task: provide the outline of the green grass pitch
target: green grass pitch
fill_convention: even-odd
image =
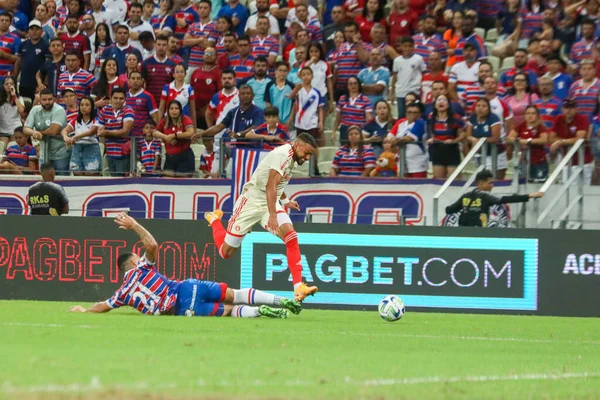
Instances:
[[[258,398],[283,399],[600,399],[600,324],[598,319],[415,313],[409,309],[401,321],[390,323],[383,321],[376,312],[306,310],[287,320],[216,318],[154,317],[140,315],[131,310],[117,310],[105,315],[76,314],[66,312],[71,303],[49,302],[0,301],[0,399],[251,399]]]

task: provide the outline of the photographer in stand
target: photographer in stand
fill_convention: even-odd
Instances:
[[[544,196],[544,192],[535,192],[530,194],[520,195],[518,194],[500,197],[495,196],[490,194],[493,187],[494,181],[493,174],[488,170],[483,170],[476,175],[476,189],[463,195],[454,203],[446,208],[446,213],[449,214],[460,212],[459,221],[459,226],[480,227],[487,227],[489,218],[489,210],[491,206],[501,204],[526,202],[530,199],[540,198]]]

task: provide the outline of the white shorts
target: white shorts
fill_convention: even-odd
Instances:
[[[508,162],[507,155],[506,151],[503,152],[498,154],[497,157],[497,164],[496,166],[497,170],[504,170],[508,168]],[[491,172],[492,166],[492,159],[491,155],[487,157],[486,158],[486,168],[490,170]]]
[[[246,234],[251,231],[252,227],[258,223],[264,228],[267,226],[269,215],[266,198],[258,198],[255,196],[249,196],[248,193],[243,193],[237,200],[234,206],[234,210],[227,226],[225,241],[229,246],[236,248],[240,247],[243,239]],[[292,224],[289,216],[278,201],[276,205],[278,226],[288,223]]]

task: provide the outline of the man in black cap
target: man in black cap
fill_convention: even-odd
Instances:
[[[49,162],[44,164],[40,168],[40,172],[44,181],[36,183],[29,188],[27,199],[32,215],[48,215],[57,216],[69,213],[69,202],[66,194],[63,188],[58,184],[54,182],[55,172],[53,165]]]
[[[476,175],[476,189],[463,195],[454,203],[446,208],[446,213],[449,214],[460,212],[459,221],[459,226],[484,227],[488,226],[489,214],[489,210],[492,205],[522,202],[526,202],[530,199],[535,198],[540,198],[544,196],[544,192],[537,192],[529,194],[521,195],[516,194],[502,197],[497,197],[490,194],[494,183],[493,174],[488,170],[483,170]]]

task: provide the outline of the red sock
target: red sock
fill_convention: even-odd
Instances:
[[[222,252],[222,248],[226,234],[226,231],[220,219],[217,219],[212,222],[211,227],[213,231],[213,236],[215,243],[222,258],[226,258]]]
[[[284,238],[284,242],[286,246],[286,251],[288,266],[292,275],[293,283],[295,285],[302,282],[302,272],[301,255],[296,231],[290,231]]]

